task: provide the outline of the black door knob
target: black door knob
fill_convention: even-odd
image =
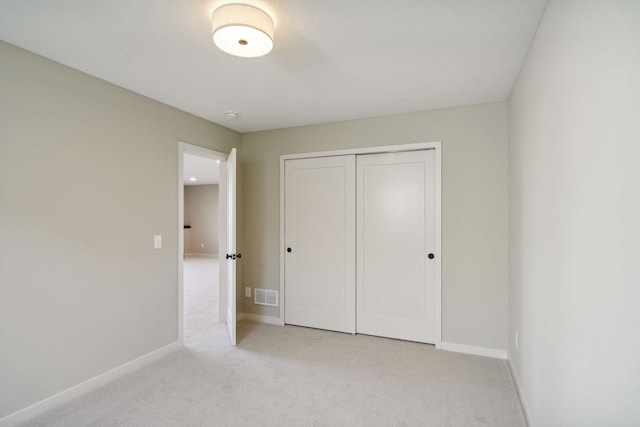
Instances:
[[[242,256],[241,253],[238,253],[237,255],[237,259],[241,259]]]
[[[226,254],[226,259],[231,259],[232,257],[232,255],[230,254]]]
[[[286,249],[288,253],[292,252],[292,249],[289,247]]]
[[[433,253],[429,253],[428,256],[429,259],[433,259],[434,258],[434,254]]]

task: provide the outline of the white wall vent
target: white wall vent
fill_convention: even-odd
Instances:
[[[258,305],[278,306],[278,291],[273,290],[261,289],[256,288],[254,294],[254,303]]]

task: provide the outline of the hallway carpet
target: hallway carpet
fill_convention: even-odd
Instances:
[[[149,366],[38,417],[26,424],[30,426],[503,426],[515,427],[526,425],[514,385],[506,361],[435,350],[433,346],[361,335],[352,335],[290,326],[282,327],[243,321],[238,324],[238,346],[230,346],[225,324],[215,323],[216,311],[208,309],[217,296],[216,287],[200,282],[185,290],[185,331],[189,331],[184,348]],[[197,268],[200,258],[194,264],[188,259],[184,269]],[[208,275],[193,274],[202,278]]]

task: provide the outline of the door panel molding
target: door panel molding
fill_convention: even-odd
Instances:
[[[285,237],[286,249],[283,253],[285,260],[285,286],[284,301],[285,323],[351,333],[355,333],[355,240],[351,237],[355,236],[355,155],[344,156],[295,159],[285,161]]]
[[[358,156],[357,161],[357,318],[357,333],[428,343],[435,342],[435,214],[434,210],[435,186],[434,150],[420,150],[415,152],[384,153]],[[428,257],[429,253],[434,253],[434,258]]]

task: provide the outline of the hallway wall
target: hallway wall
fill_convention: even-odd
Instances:
[[[214,184],[212,185],[193,185],[184,187],[184,206],[185,210],[184,219],[186,225],[190,225],[192,227],[184,230],[184,249],[186,254],[198,254],[219,255],[219,185]]]

